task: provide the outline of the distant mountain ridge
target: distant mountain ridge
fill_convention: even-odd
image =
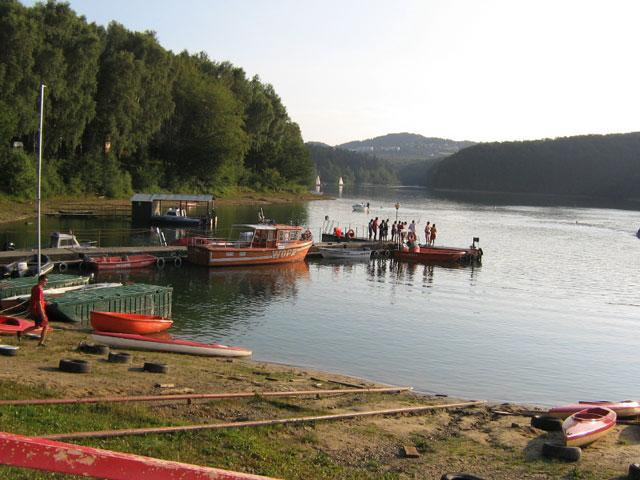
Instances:
[[[422,159],[427,160],[445,157],[455,153],[462,149],[476,144],[476,142],[468,141],[458,141],[433,137],[426,137],[421,135],[403,132],[405,133],[394,133],[365,140],[348,142],[336,146],[339,148],[375,156],[382,159],[393,160],[415,160]]]

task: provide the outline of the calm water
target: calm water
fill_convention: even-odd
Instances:
[[[266,208],[265,214],[280,221],[296,220],[309,226],[316,236],[324,224],[339,221],[342,226],[361,230],[371,216],[395,219],[394,202],[400,202],[399,219],[419,222],[421,231],[426,221],[438,224],[438,244],[466,246],[477,235],[485,254],[481,267],[449,268],[398,263],[388,259],[346,264],[317,260],[276,267],[209,269],[186,265],[106,277],[174,286],[174,334],[185,338],[242,345],[254,349],[254,359],[294,364],[350,374],[392,384],[411,385],[418,391],[442,393],[469,398],[546,404],[583,399],[623,399],[640,397],[637,329],[640,324],[640,240],[634,236],[640,224],[638,210],[558,205],[562,200],[548,198],[544,206],[517,205],[529,199],[444,199],[416,189],[371,189],[332,200]],[[80,237],[96,239],[99,234],[102,244],[143,243],[151,240],[147,230],[136,230],[132,237],[128,222],[64,221],[46,218],[45,231],[73,229]],[[221,233],[232,223],[255,221],[255,207],[218,208]],[[34,224],[0,225],[0,241],[6,236],[19,244],[33,237]],[[371,201],[371,214],[351,212],[352,203]]]

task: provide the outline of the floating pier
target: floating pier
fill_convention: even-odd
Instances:
[[[172,287],[159,286],[144,284],[133,284],[116,287],[110,287],[89,291],[71,291],[56,299],[54,303],[47,306],[47,312],[51,319],[60,321],[88,323],[91,310],[125,313],[135,313],[171,317],[172,309]]]
[[[29,277],[11,278],[0,280],[0,299],[18,295],[25,295],[30,293],[31,289],[37,282],[37,277],[31,276]],[[48,282],[47,288],[58,288],[84,285],[88,284],[90,277],[86,276],[69,275],[61,274],[47,274]]]

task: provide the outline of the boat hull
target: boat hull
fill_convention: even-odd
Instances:
[[[168,329],[173,323],[173,321],[163,317],[148,315],[112,312],[92,311],[90,314],[90,323],[95,330],[107,332],[137,334],[141,335],[161,332]]]
[[[188,260],[192,263],[212,267],[260,265],[283,263],[301,261],[306,257],[308,251],[312,244],[312,240],[297,242],[293,245],[280,248],[255,248],[251,247],[243,248],[235,248],[224,246],[216,246],[215,244],[203,245],[194,245],[188,247]]]
[[[465,249],[446,247],[420,247],[420,251],[411,251],[395,250],[392,257],[397,260],[415,263],[456,263],[467,264],[476,262],[480,262],[482,255],[482,250],[477,248],[469,248]]]
[[[587,408],[596,407],[604,407],[614,411],[619,418],[631,417],[640,415],[640,402],[636,401],[631,401],[611,402],[603,401],[601,402],[582,402],[560,406],[549,409],[548,414],[550,416],[563,419],[571,415]]]
[[[85,262],[88,268],[99,271],[124,269],[145,268],[156,264],[157,260],[156,256],[145,254],[140,255],[101,257],[96,257],[88,258]]]
[[[563,421],[562,428],[566,446],[580,447],[591,443],[611,432],[616,423],[616,413],[608,408],[598,407],[584,409],[570,416]]]
[[[323,258],[330,259],[357,260],[369,260],[371,256],[372,250],[360,250],[341,248],[319,248],[318,250]]]
[[[108,345],[127,349],[170,352],[206,356],[241,357],[246,357],[251,355],[252,351],[242,348],[216,344],[204,344],[175,339],[162,339],[138,335],[103,332],[97,331],[92,334],[92,338],[97,342]]]
[[[0,335],[14,335],[27,329],[35,325],[33,321],[25,319],[20,317],[16,317],[0,315]],[[42,331],[42,327],[37,329],[33,330],[33,333],[39,333]],[[52,330],[48,326],[48,331]]]

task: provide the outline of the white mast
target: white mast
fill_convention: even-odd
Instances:
[[[46,85],[41,84],[40,113],[39,144],[39,151],[37,171],[37,274],[41,275],[41,181],[42,159],[43,132],[44,92]]]
[[[320,178],[318,175],[316,178],[315,185],[317,186],[321,186],[321,183]]]
[[[338,185],[339,183],[339,186],[343,186],[344,182],[343,184],[343,180],[341,176],[339,179]]]

